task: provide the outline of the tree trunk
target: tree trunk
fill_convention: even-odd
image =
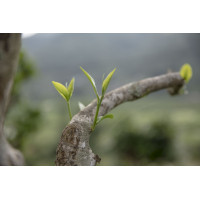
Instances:
[[[9,100],[14,77],[17,67],[18,63],[18,59],[20,51],[21,43],[21,34],[15,34],[3,33],[5,34],[0,34],[0,165],[22,165],[24,164],[24,160],[22,154],[17,150],[12,147],[7,141],[4,134],[3,130],[6,112]]]
[[[95,100],[73,117],[70,122],[63,131],[60,141],[57,148],[56,155],[56,165],[69,165],[73,166],[77,165],[84,166],[82,165],[92,166],[101,160],[98,156],[93,153],[91,147],[90,149],[89,140],[91,132],[91,126],[92,126],[97,104],[96,100]],[[125,102],[129,101],[133,101],[143,97],[150,93],[163,89],[168,89],[169,93],[173,95],[177,94],[184,83],[184,81],[178,73],[170,73],[168,74],[159,76],[142,80],[137,82],[130,83],[114,90],[110,92],[105,96],[100,108],[99,112],[99,116],[104,116],[108,112],[117,106]]]

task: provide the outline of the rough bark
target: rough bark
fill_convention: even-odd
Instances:
[[[15,74],[18,63],[18,58],[20,50],[21,44],[21,34],[15,34],[3,33],[5,34],[0,34],[0,165],[22,165],[24,164],[24,160],[22,154],[17,150],[12,147],[7,141],[3,132],[3,128],[5,119],[6,112],[9,100],[11,89],[13,83],[14,75]]]
[[[57,148],[56,155],[56,165],[60,165],[75,166],[77,165],[82,166],[93,166],[100,162],[100,158],[92,152],[92,149],[90,148],[89,141],[91,132],[91,128],[93,121],[96,109],[96,100],[94,100],[83,110],[74,116],[70,122],[63,131],[61,137],[60,141]],[[114,90],[108,93],[105,97],[101,105],[99,112],[99,116],[102,116],[117,106],[125,102],[129,101],[133,101],[143,97],[150,93],[163,89],[168,89],[169,93],[173,95],[177,94],[179,90],[184,84],[184,80],[180,77],[179,73],[170,73],[168,74],[142,80],[137,82],[130,83]]]

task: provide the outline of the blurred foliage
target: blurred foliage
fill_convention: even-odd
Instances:
[[[20,99],[21,97],[20,92],[22,85],[23,84],[28,80],[35,75],[36,71],[35,65],[34,65],[33,61],[29,58],[25,52],[26,51],[21,51],[19,57],[19,61],[17,71],[15,76],[12,90],[11,95],[11,102],[12,104],[16,104]]]
[[[117,152],[119,159],[123,161],[126,160],[131,161],[136,165],[147,165],[150,163],[156,162],[158,164],[174,161],[176,156],[173,153],[173,139],[174,131],[169,121],[159,120],[151,123],[147,129],[141,129],[141,127],[134,126],[128,119],[124,119],[116,128],[117,132],[118,130],[117,136],[115,139],[116,143],[113,150]]]
[[[200,110],[199,103],[197,104],[186,102],[182,104],[178,104],[177,98],[184,98],[180,96],[172,99],[157,99],[149,97],[139,101],[124,105],[114,110],[115,117],[113,121],[108,121],[101,125],[97,126],[97,130],[92,134],[90,143],[95,153],[97,153],[102,159],[100,165],[107,166],[112,165],[123,165],[121,166],[132,165],[199,165],[200,163],[199,149],[200,145]]]
[[[29,99],[25,99],[21,93],[22,88],[23,84],[27,84],[25,83],[30,80],[36,73],[36,67],[33,62],[24,51],[20,52],[18,68],[14,80],[13,87],[11,92],[11,96],[10,103],[8,109],[8,116],[6,120],[6,126],[5,130],[9,140],[13,146],[21,150],[23,150],[23,145],[28,135],[32,133],[38,129],[39,125],[39,121],[41,118],[41,112],[39,107],[37,106],[35,107]]]
[[[11,120],[10,124],[12,124],[12,129],[10,140],[13,146],[17,147],[17,148],[22,150],[23,146],[23,145],[26,141],[27,137],[28,136],[32,133],[38,129],[39,125],[39,121],[41,117],[40,109],[39,108],[35,108],[31,105],[29,104],[25,105],[20,103],[21,104],[15,105],[20,107],[17,109],[18,111],[12,114]],[[11,135],[12,133],[14,134],[12,135]]]

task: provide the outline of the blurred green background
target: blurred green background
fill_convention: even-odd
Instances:
[[[79,111],[78,104],[79,100],[86,105],[96,97],[91,86],[79,67],[81,66],[89,72],[97,82],[97,86],[100,91],[102,74],[108,74],[114,67],[118,67],[108,89],[110,90],[130,82],[165,73],[169,70],[178,71],[185,62],[190,63],[193,69],[193,77],[187,86],[188,94],[170,97],[165,90],[152,94],[134,102],[129,102],[115,108],[112,112],[114,116],[113,120],[104,120],[93,133],[90,142],[94,152],[102,158],[101,165],[200,165],[200,95],[199,90],[200,78],[200,34],[36,34],[30,37],[23,37],[18,69],[15,79],[5,126],[5,132],[10,142],[24,153],[27,165],[54,165],[56,148],[62,132],[68,121],[67,107],[66,103],[53,87],[50,81],[57,81],[63,83],[68,82],[75,76],[75,89],[71,104],[73,115]]]

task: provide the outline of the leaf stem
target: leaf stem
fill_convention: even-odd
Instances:
[[[94,120],[92,127],[92,130],[93,132],[97,123],[99,110],[101,105],[102,99],[103,101],[104,96],[102,96],[99,101],[99,98],[97,98],[97,107]]]
[[[67,103],[69,115],[70,121],[72,118],[72,116],[70,106],[70,101],[67,101]]]

